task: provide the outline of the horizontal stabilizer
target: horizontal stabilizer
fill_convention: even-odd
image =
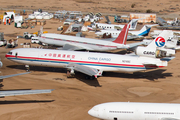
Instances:
[[[44,90],[21,90],[7,91],[0,91],[0,97],[11,96],[23,95],[34,94],[48,93],[52,93],[50,92],[54,90],[55,89],[46,89]]]
[[[161,58],[162,61],[167,61],[168,62],[176,57],[164,57],[166,58]]]

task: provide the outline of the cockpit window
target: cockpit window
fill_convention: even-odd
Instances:
[[[8,54],[12,55],[12,52],[8,52]]]

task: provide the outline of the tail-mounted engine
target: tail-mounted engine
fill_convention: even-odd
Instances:
[[[136,48],[135,53],[136,55],[141,56],[150,57],[157,58],[170,57],[175,55],[175,50],[162,48],[158,49],[154,49],[140,46]]]

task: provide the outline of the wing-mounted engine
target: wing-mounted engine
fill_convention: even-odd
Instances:
[[[156,58],[171,57],[175,55],[175,50],[163,48],[156,48],[158,49],[149,48],[140,46],[136,48],[135,53],[136,55],[141,56],[149,57]]]

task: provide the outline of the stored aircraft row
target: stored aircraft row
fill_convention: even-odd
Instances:
[[[136,47],[139,45],[144,44],[146,44],[146,42],[140,42],[136,43],[126,44],[129,27],[131,25],[127,24],[126,24],[122,30],[122,31],[117,38],[113,41],[101,40],[86,38],[73,36],[57,34],[50,33],[42,34],[40,38],[39,39],[40,42],[45,43],[50,45],[63,46],[63,50],[80,50],[97,51],[104,51],[120,49],[128,49]]]
[[[7,59],[26,65],[41,66],[52,67],[67,68],[70,73],[73,74],[75,70],[83,73],[94,78],[94,77],[101,76],[104,71],[125,72],[134,72],[157,68],[167,66],[168,61],[174,58],[173,56],[175,55],[175,50],[167,49],[163,48],[168,38],[170,33],[167,31],[163,31],[160,35],[151,42],[147,47],[139,46],[136,49],[134,54],[121,55],[117,54],[102,53],[84,52],[76,51],[60,50],[44,49],[28,48],[24,48],[14,49],[7,53],[6,56]],[[125,36],[122,38],[124,39],[127,37]]]

